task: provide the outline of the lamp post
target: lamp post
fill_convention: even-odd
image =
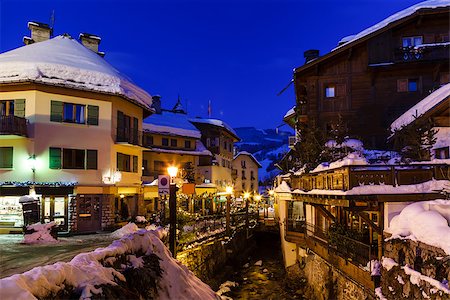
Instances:
[[[226,189],[227,198],[226,205],[226,235],[229,236],[230,236],[231,231],[230,230],[230,210],[231,200],[231,196],[233,192],[233,187],[231,186],[227,186]]]
[[[257,222],[259,222],[259,204],[261,199],[261,195],[257,194],[259,195],[257,195],[254,197],[257,203]]]
[[[178,172],[178,168],[173,166],[169,166],[167,170],[170,177],[171,178],[169,188],[169,222],[170,226],[169,233],[169,249],[171,252],[173,257],[176,258],[176,227],[177,223],[176,212],[176,192],[177,190],[176,185],[173,179],[175,178]]]
[[[248,211],[249,201],[250,193],[246,192],[244,193],[245,207],[245,222],[247,237],[248,239],[249,224],[249,220]]]

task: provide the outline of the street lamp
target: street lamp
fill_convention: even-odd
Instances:
[[[177,221],[176,214],[176,193],[177,189],[175,184],[174,179],[177,175],[178,171],[178,168],[174,166],[170,166],[166,169],[171,179],[169,187],[169,221],[170,225],[169,234],[169,247],[172,254],[175,259],[176,257],[176,225]]]
[[[230,236],[230,210],[231,200],[231,196],[233,192],[233,187],[231,186],[227,186],[226,189],[227,198],[226,207],[226,232],[227,236]]]
[[[259,195],[257,195],[254,197],[256,202],[257,202],[257,220],[259,220],[259,204],[261,199],[261,195],[257,194]]]

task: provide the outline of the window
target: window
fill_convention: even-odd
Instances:
[[[51,147],[49,150],[49,169],[80,169],[95,170],[98,168],[97,164],[98,150],[71,149],[65,148],[57,148]]]
[[[325,97],[328,98],[334,98],[335,96],[335,86],[329,85],[331,86],[326,86],[325,89]]]
[[[252,171],[251,169],[251,180],[255,180],[254,173],[253,169]]]
[[[51,100],[51,111],[50,120],[54,122],[61,122],[81,124],[98,125],[99,119],[99,108],[98,106],[79,104],[62,102]]]
[[[132,144],[140,144],[141,141],[139,137],[138,130],[138,125],[139,121],[137,118],[129,116],[118,110],[117,115],[117,142],[126,142]]]
[[[154,161],[154,171],[158,173],[159,174],[165,174],[167,170],[165,162],[159,161]]]
[[[169,139],[167,138],[162,138],[162,146],[169,146]]]
[[[191,141],[189,140],[185,140],[185,148],[190,149],[191,147]]]
[[[244,170],[246,167],[246,161],[245,160],[241,160],[241,166]]]
[[[206,141],[206,146],[209,147],[211,146],[211,142],[210,138],[207,138]]]
[[[170,139],[170,143],[171,147],[177,147],[177,140],[175,139]]]
[[[412,47],[417,46],[422,44],[423,42],[422,36],[414,36],[410,37],[403,37],[402,40],[402,46],[405,47]]]
[[[13,166],[13,147],[0,147],[0,168],[12,168]]]
[[[5,116],[14,115],[14,100],[3,100],[5,101],[0,101],[0,116]]]
[[[120,171],[137,173],[138,171],[138,157],[117,152],[117,169]]]
[[[152,146],[153,144],[153,136],[152,136],[148,134],[146,134],[145,137],[145,146]]]
[[[444,147],[442,148],[434,149],[435,157],[437,159],[446,159],[450,158],[450,154],[449,147]]]
[[[226,167],[226,160],[224,159],[222,159],[222,167]]]
[[[227,141],[224,141],[223,145],[223,149],[225,149],[226,151],[227,147]]]
[[[242,180],[245,180],[246,179],[245,170],[242,170]]]
[[[418,91],[419,88],[418,79],[398,79],[397,82],[397,92],[413,92]]]

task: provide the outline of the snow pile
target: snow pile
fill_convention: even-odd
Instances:
[[[60,262],[50,265],[35,268],[27,272],[11,276],[0,280],[2,299],[30,299],[45,298],[52,293],[56,293],[66,287],[73,287],[82,292],[80,299],[89,299],[93,293],[98,294],[102,290],[94,286],[103,285],[117,285],[116,280],[125,280],[124,276],[115,269],[104,266],[101,262],[108,264],[114,261],[117,256],[125,255],[133,266],[138,267],[142,263],[141,258],[135,256],[138,252],[146,255],[155,254],[160,258],[160,266],[162,270],[162,277],[157,283],[158,299],[217,299],[218,297],[210,287],[197,278],[194,274],[172,257],[169,251],[160,239],[162,233],[157,231],[148,231],[143,229],[114,242],[106,248],[99,248],[92,252],[79,254],[67,263]]]
[[[122,238],[122,237],[131,233],[133,233],[139,230],[139,229],[135,223],[131,223],[131,222],[125,225],[121,228],[111,233],[111,236],[115,238]]]
[[[287,181],[282,181],[281,184],[274,189],[275,193],[291,193],[291,189],[287,183],[285,182]]]
[[[409,124],[415,120],[416,118],[421,116],[430,110],[444,101],[449,102],[450,92],[450,82],[435,91],[422,100],[407,111],[398,118],[391,124],[390,128],[391,132],[394,132],[401,129]]]
[[[425,201],[413,203],[405,207],[400,213],[392,219],[390,224],[386,231],[392,233],[392,237],[389,239],[401,238],[399,239],[405,238],[419,241],[443,249],[446,253],[450,255],[450,229],[449,225],[450,215],[450,200],[435,200],[431,201]]]
[[[326,142],[325,146],[329,148],[349,148],[354,150],[358,150],[360,151],[364,150],[363,144],[360,140],[356,139],[352,139],[346,138],[343,143],[339,144],[334,140],[330,140]]]
[[[338,168],[343,166],[358,165],[368,165],[366,158],[358,153],[354,152],[355,153],[350,153],[346,156],[343,158],[333,162],[329,163],[327,162],[319,164],[311,173],[312,173],[333,169]]]
[[[139,223],[146,223],[147,221],[145,217],[143,216],[136,216],[136,222]]]
[[[45,224],[37,223],[27,226],[27,231],[35,231],[31,233],[26,233],[24,236],[24,240],[21,242],[24,244],[31,244],[50,243],[54,243],[59,242],[51,235],[51,231],[56,225],[57,224],[53,221]]]
[[[383,300],[387,300],[387,298],[383,295],[381,287],[377,287],[379,288],[375,288],[375,293],[378,299]]]
[[[220,285],[219,290],[215,293],[218,293],[216,294],[222,297],[222,299],[232,299],[230,298],[222,295],[229,292],[230,292],[232,287],[236,287],[240,285],[239,284],[235,282],[230,281],[226,281]]]
[[[390,271],[393,267],[398,266],[398,263],[393,260],[393,259],[385,257],[383,257],[382,260],[382,266],[388,271]]]
[[[127,78],[113,67],[109,63],[94,52],[88,49],[73,39],[67,36],[58,36],[49,40],[25,46],[0,54],[0,83],[19,82],[27,81],[36,82],[53,85],[66,86],[73,88],[120,95],[125,97],[150,110],[152,101],[151,96],[146,92],[134,84]]]

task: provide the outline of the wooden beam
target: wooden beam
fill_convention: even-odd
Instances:
[[[317,204],[310,204],[314,207],[325,217],[334,223],[336,223],[336,220],[334,216],[326,209],[321,205]]]
[[[364,212],[357,212],[358,216],[360,216],[365,222],[369,224],[369,226],[373,228],[378,234],[382,234],[380,227],[374,223],[373,222],[370,218],[368,214]]]

